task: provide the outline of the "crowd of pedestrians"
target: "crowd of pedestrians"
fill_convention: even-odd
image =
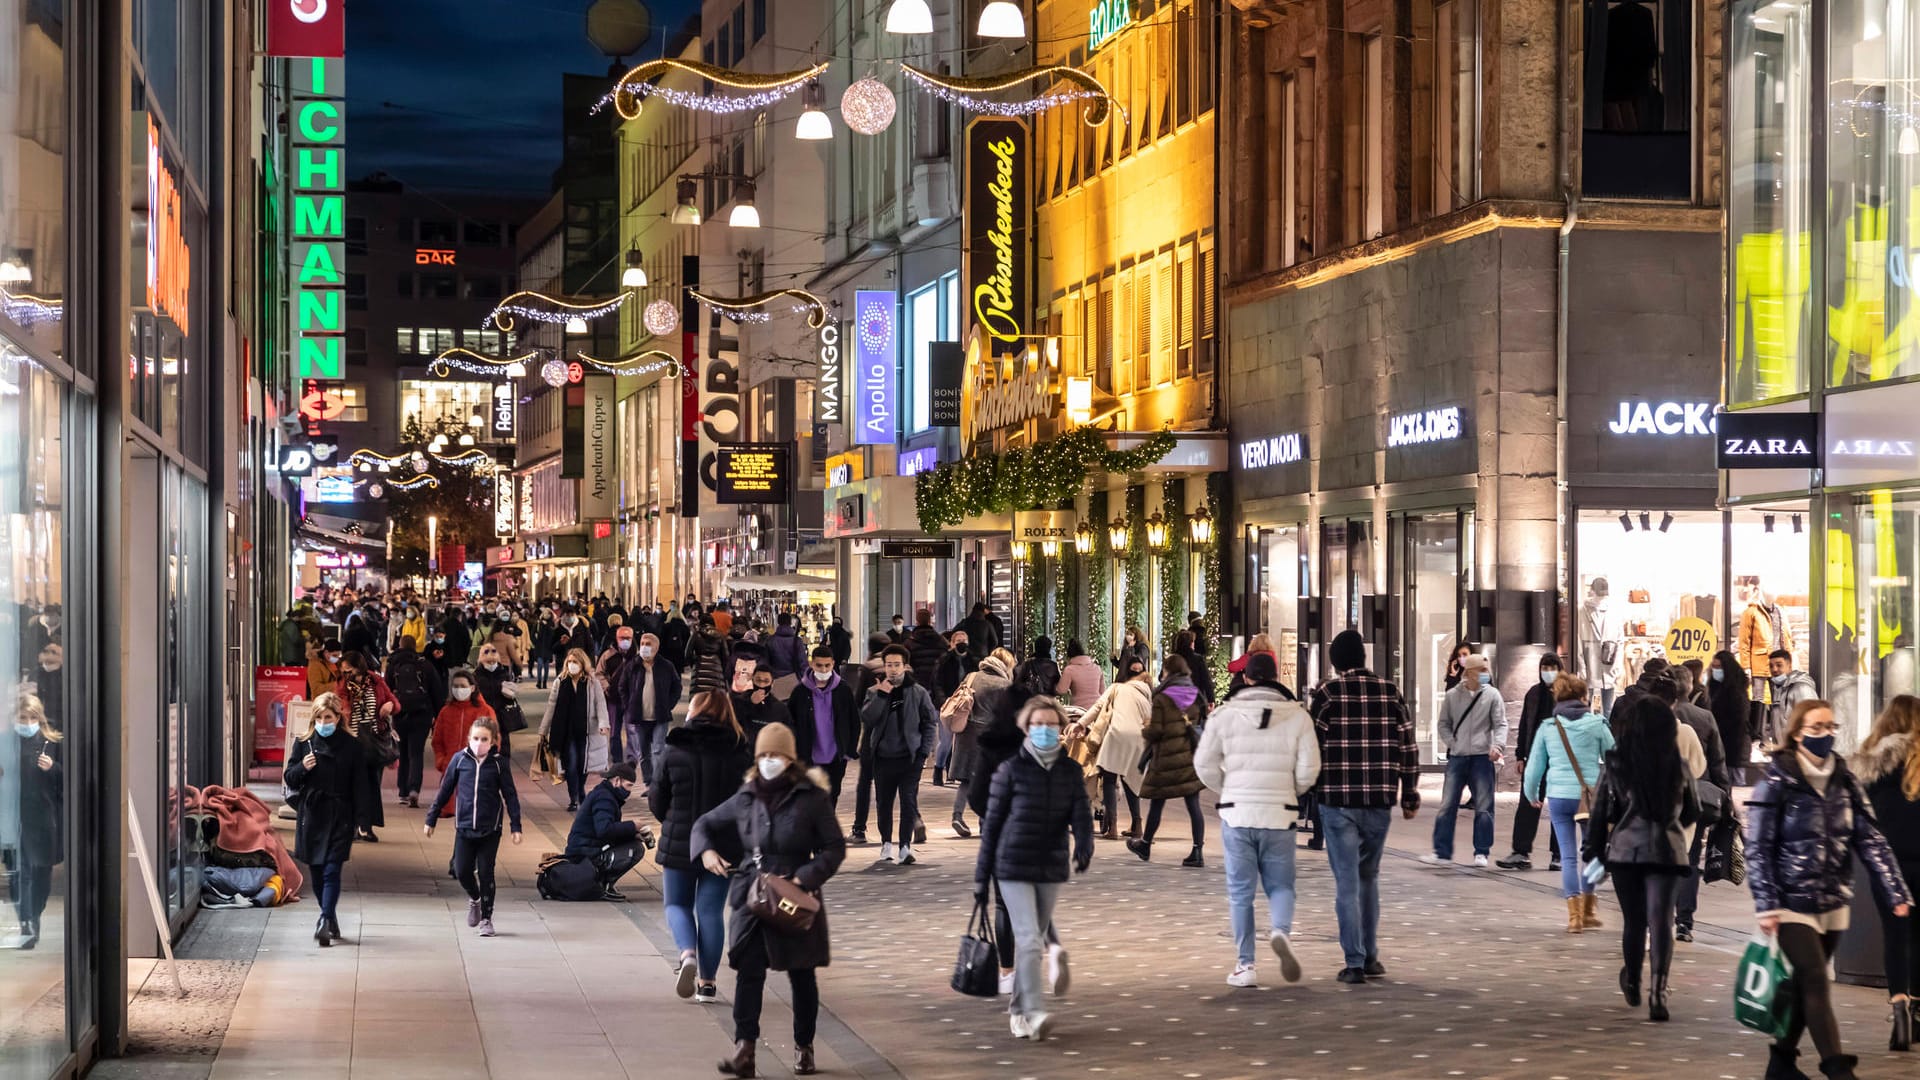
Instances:
[[[429,748],[440,779],[423,828],[454,819],[453,874],[470,900],[469,926],[493,934],[494,866],[501,837],[522,835],[508,737],[526,728],[520,682],[549,689],[536,751],[564,781],[575,820],[561,863],[580,868],[589,898],[624,899],[616,885],[655,841],[625,805],[636,790],[659,828],[657,861],[681,998],[717,1002],[722,961],[733,971],[734,1050],[718,1071],[753,1077],[767,972],[787,973],[799,1075],[814,1072],[821,967],[832,957],[822,888],[873,824],[882,863],[910,868],[927,842],[921,788],[952,786],[951,835],[977,841],[974,899],[991,914],[1013,1035],[1044,1040],[1056,1025],[1048,1000],[1070,986],[1068,953],[1056,921],[1102,840],[1150,861],[1170,802],[1186,811],[1183,867],[1204,868],[1208,790],[1218,816],[1236,989],[1258,986],[1262,935],[1285,982],[1304,977],[1293,936],[1299,844],[1327,853],[1344,985],[1382,979],[1380,873],[1393,815],[1418,816],[1422,755],[1407,697],[1370,667],[1368,641],[1351,629],[1332,638],[1318,686],[1285,686],[1278,648],[1263,634],[1223,665],[1198,617],[1158,655],[1139,626],[1126,626],[1106,664],[1070,639],[1060,660],[1044,636],[1019,656],[999,617],[983,602],[943,633],[925,608],[873,635],[859,658],[839,620],[808,633],[790,611],[752,619],[719,601],[624,609],[601,598],[557,604],[427,602],[404,594],[291,611],[281,652],[306,668],[313,723],[291,747],[284,783],[300,814],[295,854],[311,868],[320,905],[316,944],[337,942],[341,868],[355,843],[378,841],[384,770],[395,765],[398,801],[418,809]],[[1792,965],[1796,1022],[1770,1049],[1769,1080],[1805,1077],[1794,1062],[1806,1035],[1827,1078],[1854,1076],[1832,1008],[1827,965],[1850,920],[1855,858],[1863,865],[1883,924],[1892,1049],[1910,1047],[1920,966],[1909,885],[1920,871],[1920,698],[1896,696],[1852,757],[1837,753],[1834,711],[1787,650],[1772,651],[1758,677],[1730,650],[1685,665],[1645,659],[1628,685],[1596,685],[1559,654],[1543,654],[1514,707],[1496,685],[1490,656],[1467,644],[1452,651],[1433,717],[1442,788],[1422,864],[1454,866],[1458,813],[1471,813],[1471,866],[1494,865],[1498,777],[1511,760],[1520,788],[1502,871],[1530,871],[1542,817],[1571,935],[1605,930],[1598,898],[1608,880],[1620,911],[1620,994],[1655,1023],[1670,1020],[1675,943],[1691,942],[1700,889],[1743,857],[1757,924]],[[840,829],[840,794],[857,761],[850,836]],[[1268,926],[1256,931],[1255,893],[1266,895]]]

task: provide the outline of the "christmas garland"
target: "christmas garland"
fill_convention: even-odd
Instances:
[[[1160,596],[1160,619],[1163,653],[1171,656],[1174,635],[1186,627],[1189,533],[1188,516],[1185,509],[1184,480],[1168,480],[1163,487],[1164,510],[1167,520],[1167,544],[1161,565]]]
[[[1105,658],[1111,655],[1111,623],[1109,605],[1108,561],[1111,557],[1110,542],[1106,526],[1109,501],[1106,491],[1092,493],[1089,499],[1089,514],[1095,537],[1094,551],[1089,554],[1087,565],[1087,592],[1088,600],[1083,648],[1100,663],[1105,664]]]
[[[1109,473],[1132,473],[1156,463],[1176,446],[1172,432],[1160,431],[1132,450],[1109,450],[1102,432],[1091,428],[1080,428],[1056,440],[997,454],[980,454],[918,474],[916,481],[916,507],[921,530],[932,536],[973,516],[1008,512],[1069,501],[1079,494],[1090,471],[1097,468]]]
[[[1079,578],[1085,557],[1078,554],[1071,544],[1063,546],[1063,555],[1058,564],[1055,604],[1048,634],[1054,644],[1056,658],[1064,655],[1065,640],[1076,635],[1080,610]]]
[[[1128,488],[1126,494],[1126,522],[1129,532],[1127,555],[1127,570],[1121,633],[1114,636],[1124,639],[1125,628],[1140,627],[1143,634],[1147,623],[1150,558],[1147,543],[1144,487],[1136,485]]]
[[[1018,564],[1022,580],[1022,632],[1026,650],[1031,650],[1034,639],[1044,633],[1046,604],[1045,563],[1035,545],[1037,550],[1030,550],[1029,557]]]
[[[1220,555],[1222,548],[1222,499],[1226,474],[1214,473],[1207,478],[1207,493],[1208,509],[1215,523],[1213,534],[1201,549],[1203,563],[1204,617],[1210,655],[1222,636],[1221,613],[1224,602],[1223,587],[1223,567]],[[1215,685],[1216,700],[1224,700],[1228,690],[1229,674],[1226,662],[1216,661],[1210,665]]]

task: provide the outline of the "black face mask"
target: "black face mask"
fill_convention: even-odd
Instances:
[[[618,802],[623,803],[627,801],[632,792],[630,788],[623,788],[616,785],[612,787],[613,794]]]

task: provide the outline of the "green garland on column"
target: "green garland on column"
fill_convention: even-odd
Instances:
[[[1109,610],[1109,564],[1112,557],[1110,540],[1107,529],[1109,506],[1108,493],[1099,490],[1089,497],[1090,524],[1094,531],[1094,550],[1089,557],[1087,567],[1087,607],[1082,642],[1087,652],[1103,665],[1111,653],[1112,631],[1111,614]]]
[[[1023,650],[1030,649],[1034,638],[1044,633],[1046,600],[1045,576],[1045,559],[1036,543],[1029,548],[1029,557],[1018,564],[1023,583],[1022,637]]]
[[[1223,629],[1222,614],[1224,602],[1222,551],[1231,550],[1231,545],[1226,543],[1226,522],[1222,512],[1223,496],[1226,477],[1225,473],[1214,473],[1207,478],[1207,506],[1214,523],[1213,533],[1209,541],[1201,550],[1203,565],[1203,598],[1204,616],[1210,649],[1222,640]],[[1225,700],[1229,679],[1226,656],[1210,662],[1217,700]]]
[[[1162,654],[1171,652],[1174,634],[1186,627],[1188,559],[1190,544],[1188,517],[1184,506],[1185,480],[1171,479],[1163,484],[1164,514],[1167,520],[1167,546],[1161,562],[1160,587],[1161,647]]]
[[[1126,490],[1126,521],[1129,533],[1128,548],[1126,553],[1127,573],[1122,622],[1113,635],[1114,640],[1123,640],[1125,628],[1135,626],[1143,628],[1147,622],[1150,560],[1146,537],[1145,489],[1136,484]]]
[[[1081,427],[1059,439],[998,454],[980,453],[917,475],[915,500],[919,523],[927,535],[937,535],[945,528],[961,524],[968,517],[1052,505],[1071,500],[1081,492],[1090,471],[1098,469],[1108,473],[1134,473],[1159,461],[1176,446],[1175,436],[1166,430],[1155,434],[1133,450],[1109,450],[1102,431]]]
[[[1057,661],[1064,656],[1065,641],[1076,634],[1075,628],[1079,625],[1080,599],[1078,585],[1087,557],[1079,554],[1072,543],[1063,544],[1057,573],[1054,610],[1049,625],[1049,635],[1054,645],[1054,655]]]

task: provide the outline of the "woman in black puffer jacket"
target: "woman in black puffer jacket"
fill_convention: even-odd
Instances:
[[[1012,921],[1015,940],[1015,968],[1010,1027],[1016,1038],[1045,1039],[1052,1019],[1041,1006],[1041,976],[1045,932],[1061,888],[1069,877],[1068,838],[1073,842],[1072,867],[1084,873],[1092,858],[1092,817],[1081,766],[1064,753],[1060,739],[1067,720],[1057,703],[1045,698],[1030,700],[1020,711],[1018,724],[1026,733],[1021,747],[994,771],[976,869],[976,901],[984,904],[990,881],[998,889]],[[1055,992],[1065,991],[1066,957],[1055,945],[1058,963]]]
[[[1850,762],[1874,807],[1876,821],[1886,837],[1910,891],[1920,886],[1920,698],[1905,694],[1894,696],[1876,719],[1872,731]],[[1893,1027],[1888,1047],[1896,1051],[1910,1050],[1915,1026],[1920,1020],[1920,932],[1912,911],[1903,917],[1882,906],[1884,963]]]
[[[686,725],[668,731],[665,753],[648,794],[650,810],[660,823],[656,862],[662,869],[662,891],[667,920],[679,951],[677,995],[709,1003],[717,998],[716,975],[724,946],[727,879],[704,870],[691,850],[693,828],[698,818],[737,793],[752,756],[726,693],[702,693],[692,698]]]
[[[1791,982],[1799,1003],[1792,1029],[1770,1048],[1769,1079],[1802,1076],[1794,1064],[1802,1031],[1811,1031],[1823,1073],[1831,1080],[1852,1080],[1857,1059],[1843,1053],[1828,982],[1827,966],[1848,923],[1855,856],[1867,867],[1880,906],[1901,918],[1910,915],[1911,896],[1886,840],[1876,827],[1868,798],[1844,760],[1834,752],[1835,720],[1829,702],[1809,699],[1794,706],[1782,732],[1784,748],[1774,756],[1747,804],[1747,875],[1762,932],[1778,937],[1779,947],[1796,975]]]

